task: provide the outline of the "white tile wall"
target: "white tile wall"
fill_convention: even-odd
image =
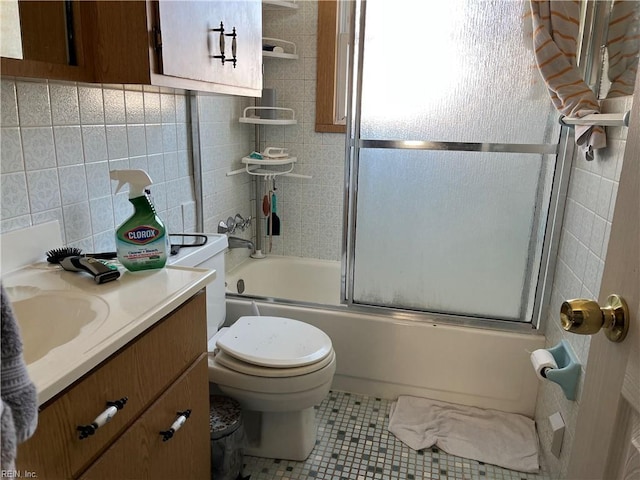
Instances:
[[[196,227],[194,179],[186,92],[148,87],[115,85],[91,85],[49,81],[3,78],[1,85],[1,107],[0,128],[1,154],[0,231],[5,232],[56,219],[60,220],[65,243],[89,251],[114,250],[114,229],[132,213],[126,190],[115,195],[116,183],[110,180],[109,171],[113,169],[140,168],[147,170],[154,182],[151,188],[154,204],[171,232],[195,231]],[[249,100],[228,96],[218,96],[208,114],[211,125],[226,125],[225,136],[208,146],[214,154],[217,176],[222,174],[254,145],[252,132],[239,127],[240,109]],[[217,201],[208,201],[205,212],[206,226],[213,228],[219,220],[237,212],[249,215],[250,194],[245,187],[237,188],[233,185],[217,191]]]
[[[200,153],[202,176],[203,214],[204,230],[215,233],[220,221],[239,214],[246,218],[255,216],[255,205],[252,199],[252,183],[251,176],[245,173],[227,177],[228,172],[242,168],[241,158],[255,149],[254,126],[238,122],[243,110],[255,101],[251,98],[241,98],[234,102],[229,102],[228,97],[217,95],[199,94],[197,99],[198,105],[198,130],[200,141]],[[229,268],[246,258],[250,251],[242,249],[228,251],[226,263]],[[256,237],[254,228],[243,231],[236,231],[234,235],[249,239]]]
[[[88,250],[109,250],[113,248],[111,230],[129,215],[130,209],[126,193],[115,194],[108,173],[113,168],[142,168],[149,171],[155,183],[151,190],[156,207],[172,231],[192,230],[196,226],[184,225],[181,204],[194,199],[186,97],[184,92],[118,85],[90,85],[61,82],[2,78],[0,132],[2,150],[0,231],[7,231],[58,218],[63,226],[65,241]],[[282,236],[274,237],[273,253],[333,259],[340,259],[342,215],[342,183],[344,172],[344,136],[314,132],[317,7],[316,2],[301,2],[297,11],[265,11],[264,35],[279,37],[296,42],[300,53],[298,62],[270,58],[265,66],[265,86],[276,88],[280,105],[296,108],[299,125],[264,129],[269,145],[285,147],[298,158],[297,172],[312,175],[313,179],[278,179],[278,211],[282,224]],[[248,175],[226,177],[226,172],[241,167],[240,158],[254,150],[254,126],[238,123],[243,107],[254,104],[252,100],[237,97],[200,95],[198,101],[203,172],[204,228],[214,232],[218,222],[238,213],[244,216],[255,215],[255,198]]]
[[[590,337],[566,333],[561,327],[559,321],[560,307],[563,301],[577,297],[597,299],[599,292],[610,231],[626,138],[626,128],[607,128],[608,148],[597,151],[594,161],[588,162],[581,157],[574,158],[562,231],[545,335],[547,349],[565,339],[569,342],[582,365],[577,401],[570,401],[566,399],[559,386],[550,382],[541,382],[535,417],[544,459],[552,478],[565,478],[574,435],[576,421],[581,399],[581,391],[589,353]],[[560,412],[566,424],[566,429],[560,459],[550,454],[551,432],[548,417],[556,412]],[[621,112],[631,109],[631,96],[603,101],[603,112]]]
[[[286,147],[290,155],[298,157],[294,172],[313,176],[309,179],[279,177],[276,183],[278,200],[278,215],[281,221],[281,235],[273,238],[273,253],[324,259],[339,260],[341,256],[341,241],[343,218],[343,186],[345,162],[344,147],[345,138],[344,134],[321,133],[315,132],[316,53],[317,22],[317,1],[298,2],[299,8],[295,10],[281,9],[263,10],[263,36],[272,37],[294,42],[299,52],[299,60],[264,58],[264,83],[266,88],[275,88],[277,97],[277,106],[295,109],[298,124],[294,126],[270,126],[264,129],[263,146]],[[260,205],[264,194],[261,190],[257,195]]]

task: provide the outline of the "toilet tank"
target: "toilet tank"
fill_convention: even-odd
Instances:
[[[216,234],[202,234],[207,236],[207,241],[203,246],[181,247],[177,255],[170,256],[167,265],[209,269],[216,269],[215,279],[206,288],[207,328],[208,341],[212,338],[224,322],[226,313],[225,296],[225,253],[228,243],[226,235]],[[184,243],[191,243],[198,238],[186,236],[171,236],[172,243],[184,239]]]

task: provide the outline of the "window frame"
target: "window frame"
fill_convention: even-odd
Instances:
[[[336,72],[337,47],[338,22],[337,24],[339,0],[323,0],[318,2],[317,54],[316,105],[315,131],[329,133],[346,133],[346,125],[336,123],[335,116]]]

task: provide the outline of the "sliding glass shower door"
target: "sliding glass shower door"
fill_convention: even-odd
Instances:
[[[360,16],[349,176],[349,234],[347,239],[344,296],[350,304],[530,323],[535,302],[553,198],[558,181],[558,151],[561,129],[537,70],[531,47],[528,2],[457,0],[430,2],[371,0],[358,5]]]

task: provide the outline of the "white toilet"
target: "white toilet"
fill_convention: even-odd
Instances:
[[[211,234],[207,243],[201,247],[182,248],[177,256],[170,259],[172,265],[217,269],[216,280],[207,286],[207,317],[209,360],[209,379],[224,393],[240,402],[243,408],[243,414],[248,443],[245,453],[253,456],[301,461],[306,459],[315,445],[317,432],[314,407],[328,395],[336,367],[336,361],[330,338],[318,328],[299,321],[281,317],[255,316],[242,317],[229,327],[218,330],[224,322],[226,310],[225,302],[224,255],[227,244],[227,236]]]

